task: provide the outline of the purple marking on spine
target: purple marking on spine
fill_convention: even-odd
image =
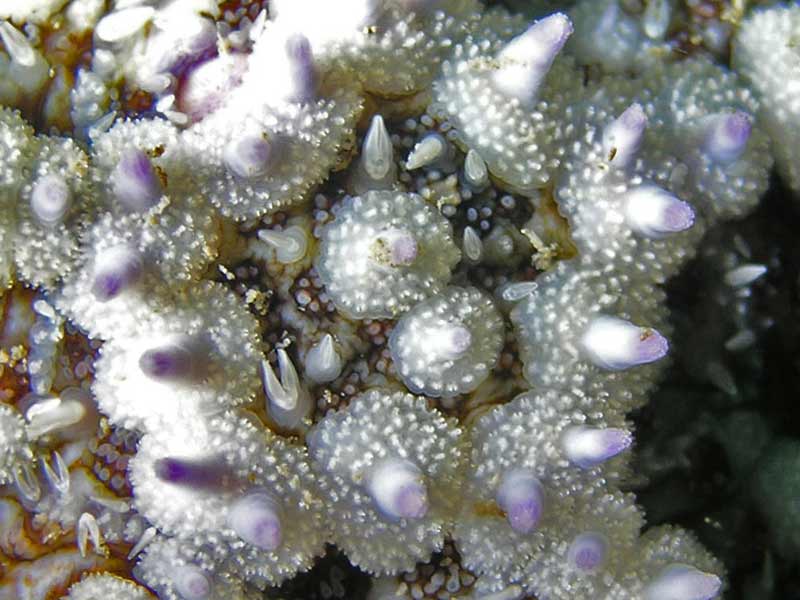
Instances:
[[[147,154],[135,147],[124,151],[111,177],[112,188],[117,199],[129,210],[140,212],[146,211],[157,203],[161,195],[162,189],[160,180]]]
[[[307,103],[317,99],[318,75],[311,47],[307,38],[299,34],[295,34],[286,41],[286,58],[289,62],[290,88],[286,99],[292,102]]]
[[[230,474],[229,468],[219,459],[212,459],[196,460],[173,457],[167,457],[155,460],[153,466],[156,477],[162,481],[173,485],[201,490],[218,490],[226,487]]]
[[[144,271],[141,258],[135,251],[125,248],[114,248],[107,251],[107,260],[103,261],[102,257],[95,270],[94,277],[91,288],[92,293],[98,302],[108,302],[134,286],[140,281]]]
[[[750,116],[741,110],[730,114],[715,115],[711,119],[711,123],[706,133],[705,149],[712,160],[725,164],[736,161],[744,151],[752,132],[752,124]]]
[[[496,500],[501,509],[506,513],[507,520],[514,531],[525,535],[535,530],[539,523],[544,509],[544,494],[542,485],[532,472],[526,470],[518,469],[505,474],[496,494]]]
[[[194,360],[190,350],[178,344],[170,344],[161,347],[149,349],[143,352],[139,360],[139,365],[143,373],[150,378],[166,382],[191,379],[194,374]]]
[[[597,571],[605,561],[608,549],[608,541],[606,537],[600,533],[590,532],[579,534],[575,537],[568,550],[567,559],[572,567],[584,573],[592,573]]]
[[[275,550],[280,546],[282,539],[282,530],[279,506],[265,489],[251,490],[235,501],[231,508],[228,518],[229,524],[244,541],[265,550]]]

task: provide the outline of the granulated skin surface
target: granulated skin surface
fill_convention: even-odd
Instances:
[[[269,2],[42,2],[0,11],[0,219],[2,409],[0,413],[0,597],[32,599],[116,597],[175,600],[279,598],[689,599],[793,597],[792,559],[800,548],[795,509],[800,443],[788,398],[794,376],[797,268],[791,191],[795,166],[780,146],[800,138],[800,111],[776,82],[796,78],[785,45],[800,22],[795,6],[760,7],[759,3],[537,2],[521,7],[467,0],[273,0]]]

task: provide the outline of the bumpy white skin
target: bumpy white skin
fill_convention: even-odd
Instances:
[[[333,541],[345,552],[352,563],[373,574],[391,574],[412,569],[417,561],[426,561],[432,552],[440,549],[455,512],[460,493],[462,463],[465,457],[460,430],[436,411],[427,408],[425,399],[404,393],[377,389],[369,391],[354,398],[346,409],[328,414],[307,437],[313,468],[317,472],[333,530]],[[384,513],[368,490],[374,468],[388,460],[406,461],[416,468],[427,491],[427,512],[415,518],[394,518]]]
[[[689,168],[687,187],[697,208],[711,220],[741,217],[753,210],[766,190],[773,161],[769,148],[770,135],[774,136],[768,118],[768,111],[759,112],[759,102],[735,74],[705,58],[699,58],[681,62],[670,67],[666,75],[669,83],[650,108],[653,130],[664,148],[677,155]],[[709,131],[715,116],[729,116],[738,111],[750,121],[749,135],[745,135],[744,148],[727,160],[715,160],[709,149]],[[784,134],[792,129],[779,129]],[[785,87],[786,82],[782,79],[781,84]]]
[[[18,468],[25,462],[32,460],[32,454],[28,442],[24,420],[17,410],[11,406],[4,404],[0,404],[0,485],[13,481]]]
[[[719,588],[724,571],[722,563],[711,555],[696,539],[693,534],[685,530],[667,525],[653,528],[644,533],[639,540],[635,552],[626,568],[620,573],[608,596],[617,600],[668,600],[678,597],[687,597],[707,600],[720,597],[714,588]],[[658,595],[652,585],[672,564],[695,569],[706,575],[700,579],[702,584],[694,589],[692,594]]]
[[[79,237],[93,215],[95,207],[94,198],[86,177],[89,168],[88,157],[71,139],[53,138],[40,138],[39,151],[34,161],[29,178],[20,191],[17,202],[17,225],[14,246],[14,257],[19,274],[29,282],[49,288],[59,279],[71,271],[79,256]]]
[[[631,440],[623,432],[618,455],[591,467],[582,468],[571,462],[564,445],[565,434],[577,427],[625,429],[624,420],[613,411],[606,417],[587,418],[587,414],[602,415],[607,408],[599,398],[581,394],[549,390],[542,392],[529,392],[481,417],[473,426],[471,433],[472,450],[464,502],[454,529],[463,564],[475,572],[492,576],[498,585],[507,585],[512,582],[539,581],[548,576],[561,577],[562,569],[537,571],[539,561],[558,562],[557,556],[544,556],[548,552],[564,552],[564,535],[573,535],[574,527],[587,527],[596,512],[601,522],[617,512],[618,526],[613,535],[621,550],[631,546],[637,535],[641,518],[633,507],[632,500],[617,493],[613,498],[600,498],[608,489],[608,482],[620,481],[627,472],[627,454],[623,449]],[[538,479],[542,489],[543,503],[540,520],[531,528],[513,526],[498,503],[500,488],[507,474],[521,469]],[[537,587],[536,593],[547,593],[546,586]]]
[[[323,552],[327,531],[305,449],[270,434],[249,420],[247,414],[227,413],[206,421],[195,420],[191,428],[161,430],[145,436],[129,468],[136,509],[165,534],[173,535],[188,548],[205,548],[222,568],[260,587],[277,584],[301,570],[309,570],[315,557]],[[250,510],[242,502],[248,494],[251,501],[255,492],[267,497],[279,521],[277,534],[247,539],[249,531],[258,536],[258,497],[251,505],[257,510]],[[161,479],[156,473],[162,459],[177,459],[193,465],[201,471],[199,481],[187,474],[182,481]]]
[[[588,598],[604,598],[609,588],[610,577],[626,570],[636,551],[639,532],[644,523],[644,517],[636,505],[635,495],[623,493],[600,485],[593,490],[594,494],[583,500],[583,510],[566,521],[556,534],[546,540],[539,559],[532,562],[526,572],[523,581],[526,589],[542,600],[571,600],[577,597]],[[596,555],[585,556],[586,549]],[[583,558],[579,553],[584,549]]]
[[[128,180],[116,178],[116,172],[122,159],[130,152],[137,151],[147,156],[152,170],[156,175],[151,197],[141,202],[151,206],[156,204],[161,196],[180,189],[185,182],[187,171],[185,158],[180,141],[180,131],[173,125],[162,118],[119,121],[110,130],[98,134],[93,140],[92,166],[90,173],[100,199],[104,206],[118,215],[138,211],[126,204],[119,198],[120,187],[124,193],[130,188]]]
[[[418,302],[440,291],[451,277],[451,271],[460,258],[460,252],[453,242],[451,224],[434,208],[417,195],[388,191],[375,191],[360,197],[349,197],[344,200],[334,221],[323,227],[321,245],[316,267],[328,293],[338,308],[349,316],[359,319],[370,318],[396,317]]]
[[[0,155],[3,159],[0,169],[0,286],[5,287],[11,279],[13,266],[13,233],[16,226],[16,206],[18,193],[26,180],[25,175],[29,170],[38,149],[39,142],[35,139],[33,129],[16,111],[4,107],[0,109]]]
[[[96,363],[96,376],[93,387],[99,406],[112,422],[130,429],[172,428],[174,424],[198,414],[205,415],[251,402],[255,397],[260,384],[257,372],[260,356],[256,321],[234,294],[217,283],[204,282],[179,291],[175,290],[170,298],[150,296],[148,310],[136,325],[136,334],[129,337],[114,338],[105,344]],[[155,348],[182,348],[184,356],[191,356],[190,373],[186,375],[159,379],[146,375],[140,366],[143,354]]]
[[[85,251],[82,266],[66,278],[60,290],[54,297],[58,309],[79,325],[92,337],[106,340],[135,334],[140,322],[146,322],[150,314],[152,303],[165,294],[157,289],[165,283],[155,264],[147,262],[148,256],[140,252],[136,239],[136,231],[129,228],[116,229],[117,220],[108,212],[88,231],[84,239],[90,245]],[[117,276],[118,289],[116,293],[109,289],[99,299],[96,290],[102,279]]]
[[[221,238],[220,223],[212,208],[204,204],[201,197],[192,195],[175,210],[176,206],[165,200],[142,215],[132,214],[115,215],[111,212],[103,213],[83,236],[84,252],[79,265],[65,280],[61,289],[54,297],[58,308],[84,328],[90,335],[104,339],[135,333],[138,319],[147,317],[149,296],[161,294],[156,289],[167,283],[177,287],[198,276],[216,255]],[[94,292],[99,278],[114,272],[122,276],[127,274],[118,293],[112,297],[101,298]],[[122,249],[128,253],[127,266],[123,265],[121,257]]]
[[[137,579],[155,591],[159,600],[253,600],[262,596],[251,589],[246,588],[242,582],[228,573],[215,572],[216,565],[205,552],[194,553],[174,538],[159,537],[147,546],[134,570],[134,574]]]
[[[145,588],[132,581],[107,573],[90,574],[70,587],[66,596],[61,600],[97,600],[103,598],[113,598],[121,600],[153,600],[154,596]]]
[[[251,99],[258,92],[253,90],[254,83],[264,84],[263,74],[252,64],[254,82],[248,85],[247,79],[237,94],[248,101],[246,113],[238,109],[242,103],[234,98],[230,106],[196,124],[183,134],[185,150],[205,194],[221,213],[239,219],[254,217],[300,203],[313,186],[324,180],[341,159],[341,152],[353,141],[355,125],[362,108],[362,99],[351,90],[340,89],[334,95],[307,103],[279,103],[253,109]],[[261,158],[248,160],[241,144],[260,139],[268,148]]]
[[[220,218],[215,209],[207,204],[195,183],[196,178],[177,129],[166,121],[159,119],[122,121],[95,140],[91,174],[101,207],[109,211],[112,217],[104,217],[105,224],[96,223],[93,228],[106,227],[93,233],[93,241],[104,235],[129,239],[143,252],[158,257],[158,268],[167,281],[193,279],[203,272],[210,261],[216,257],[220,234]],[[119,177],[118,168],[133,152],[149,162],[149,176],[144,178],[150,184],[140,183],[141,188],[148,191],[132,191],[137,176]],[[120,190],[129,196],[139,197],[140,208],[132,208],[130,198],[127,205],[120,198]]]
[[[596,365],[582,346],[582,341],[595,319],[605,317],[621,318],[641,328],[642,340],[659,335],[648,328],[653,328],[663,335],[666,331],[665,293],[660,288],[607,267],[577,270],[574,262],[561,262],[551,271],[539,277],[537,289],[515,306],[511,313],[525,369],[525,377],[532,385],[567,390],[577,388],[594,395],[623,412],[645,403],[647,393],[654,385],[664,361],[611,370]]]
[[[619,0],[584,0],[576,5],[569,13],[574,24],[575,32],[568,45],[568,49],[574,54],[578,62],[583,65],[597,65],[606,73],[642,72],[652,67],[670,56],[671,49],[663,41],[663,33],[661,38],[651,39],[645,32],[643,15],[630,15],[623,9]]]
[[[475,288],[450,287],[435,296],[416,305],[399,320],[390,337],[389,346],[394,364],[401,379],[412,392],[433,397],[450,397],[472,391],[486,378],[496,362],[504,341],[504,325],[502,317],[489,296]]]
[[[734,40],[732,62],[733,66],[753,87],[758,94],[762,107],[763,125],[772,141],[771,148],[782,176],[788,185],[796,192],[800,192],[800,166],[795,151],[800,143],[800,98],[797,93],[800,76],[797,69],[797,55],[796,40],[800,32],[800,6],[790,2],[768,8],[755,9],[741,25]]]
[[[314,54],[325,69],[340,70],[359,82],[367,92],[390,97],[412,94],[427,87],[435,75],[439,63],[451,45],[465,36],[480,7],[475,0],[455,0],[428,2],[383,1],[374,3],[376,8],[369,7],[370,2],[354,1],[352,9],[320,0],[284,0],[273,3],[270,8],[276,14],[275,27],[288,32],[299,32],[308,36]]]
[[[580,80],[574,76],[574,67],[569,59],[557,58],[539,91],[539,102],[526,108],[517,98],[509,97],[494,87],[492,77],[502,63],[491,55],[497,50],[488,40],[469,39],[455,48],[452,57],[443,63],[441,76],[433,83],[433,98],[428,110],[432,117],[451,123],[453,139],[464,149],[474,149],[484,159],[491,174],[502,182],[507,189],[525,194],[545,186],[558,166],[558,157],[561,146],[556,126],[560,111],[580,88]]]
[[[555,192],[560,213],[569,220],[570,236],[577,247],[583,264],[605,266],[654,282],[662,283],[692,257],[705,228],[692,214],[692,209],[680,198],[685,188],[675,185],[672,176],[683,168],[681,163],[662,151],[640,147],[630,157],[627,150],[610,142],[608,133],[617,125],[617,119],[626,117],[615,108],[620,103],[609,103],[599,94],[590,98],[585,106],[576,110],[576,116],[585,111],[572,133]],[[674,204],[685,208],[689,215],[677,225],[683,230],[660,233],[637,230],[637,224],[628,217],[628,210],[632,203],[650,201],[646,196],[635,197],[638,191],[656,187],[672,195]],[[646,147],[647,136],[643,130],[642,135]]]

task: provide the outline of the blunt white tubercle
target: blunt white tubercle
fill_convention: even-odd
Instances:
[[[524,106],[531,106],[535,101],[540,87],[556,56],[560,52],[573,30],[572,23],[564,13],[555,13],[536,22],[523,33],[510,41],[500,52],[497,58],[499,66],[493,73],[493,81],[495,88],[507,96],[516,99]]]
[[[281,512],[279,506],[266,489],[262,488],[256,488],[247,492],[233,502],[229,508],[228,517],[228,524],[242,540],[263,550],[272,551],[277,549],[282,541],[282,535]]]
[[[736,112],[711,115],[703,121],[704,131],[704,139],[703,148],[707,155],[714,161],[724,165],[734,162],[739,159],[744,152],[752,132],[752,121],[750,115],[742,111],[734,111]]]
[[[210,575],[200,568],[194,565],[189,564],[176,567],[171,570],[172,580],[176,590],[184,600],[203,600],[209,597],[212,593],[213,585]]]
[[[338,378],[341,373],[344,363],[340,355],[335,346],[333,336],[327,333],[307,352],[305,359],[304,366],[305,375],[314,382],[321,384],[330,382]]]
[[[576,536],[571,543],[567,552],[567,560],[570,566],[577,572],[589,574],[594,573],[601,569],[607,557],[609,546],[609,540],[604,534],[596,532],[585,532]]]
[[[628,191],[624,199],[624,206],[626,222],[636,232],[649,238],[660,239],[688,229],[694,224],[695,216],[692,207],[669,192],[655,185],[645,184]]]
[[[423,476],[417,466],[405,459],[388,458],[381,461],[374,466],[368,476],[366,483],[366,490],[372,498],[376,506],[383,514],[392,519],[416,519],[424,517],[428,510],[428,495]]]
[[[603,130],[603,145],[606,159],[612,166],[623,167],[629,165],[636,156],[641,146],[647,124],[647,118],[641,105],[636,102],[630,106],[616,119]]]
[[[308,236],[305,230],[301,226],[293,225],[282,230],[275,230],[263,229],[258,232],[258,238],[271,246],[275,249],[275,256],[278,261],[284,264],[288,264],[299,261],[305,256],[308,246]]]
[[[631,433],[624,429],[614,428],[595,428],[580,425],[567,428],[562,436],[562,448],[569,461],[582,468],[591,468],[619,454],[631,446],[632,440]]]
[[[601,315],[593,318],[581,338],[580,342],[586,358],[599,367],[607,370],[618,371],[659,360],[667,354],[669,347],[668,341],[656,330],[635,325],[626,320],[611,316]]]
[[[426,353],[439,360],[457,360],[466,354],[472,346],[473,340],[471,330],[461,323],[455,322],[443,322],[437,326],[426,332],[427,342]]]
[[[540,482],[533,472],[527,469],[518,468],[512,469],[505,473],[496,492],[495,497],[497,504],[505,513],[509,524],[514,531],[521,534],[529,533],[537,528],[545,508],[544,501],[544,491]]]
[[[704,572],[688,565],[676,563],[666,566],[655,579],[647,585],[643,593],[644,600],[711,600],[717,596],[722,584],[721,579],[716,575]]]
[[[435,165],[446,159],[448,154],[449,144],[445,138],[437,133],[430,133],[416,144],[407,158],[406,165],[406,170],[414,170],[422,167]]]
[[[69,187],[63,177],[51,173],[38,178],[34,183],[31,193],[30,202],[31,211],[39,222],[47,226],[53,226],[63,222],[72,202],[72,195]]]

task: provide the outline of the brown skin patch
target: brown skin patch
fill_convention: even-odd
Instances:
[[[480,517],[496,517],[504,519],[506,518],[506,513],[494,502],[478,502],[473,505],[473,512]]]

